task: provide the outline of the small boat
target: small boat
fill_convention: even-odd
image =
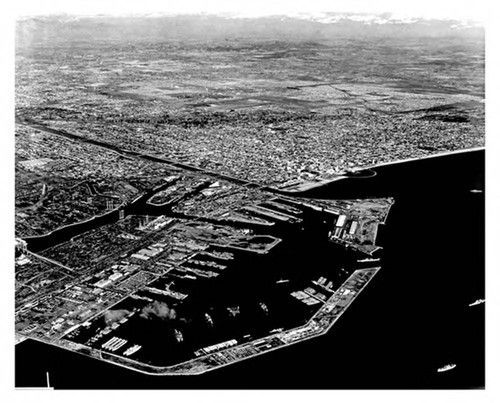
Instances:
[[[444,366],[437,369],[437,372],[445,372],[454,369],[456,366],[456,364],[448,364]]]
[[[469,307],[471,307],[476,305],[483,304],[485,301],[485,299],[477,299],[477,300],[470,304],[469,303]]]

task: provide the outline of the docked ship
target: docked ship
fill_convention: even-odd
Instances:
[[[209,252],[204,252],[204,254],[217,258],[224,260],[232,260],[234,259],[234,255],[232,253],[224,251],[217,251],[213,250]]]
[[[456,364],[448,364],[444,366],[437,369],[437,372],[445,372],[454,369],[456,366]]]

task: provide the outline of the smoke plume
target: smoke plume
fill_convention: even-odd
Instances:
[[[171,320],[176,319],[176,311],[168,306],[165,302],[154,301],[143,308],[139,316],[145,319],[152,319],[155,317],[165,320]]]
[[[115,322],[120,320],[127,315],[130,314],[130,311],[123,309],[121,310],[109,310],[104,312],[104,318],[106,325],[110,325]]]

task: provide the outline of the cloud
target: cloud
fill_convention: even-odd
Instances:
[[[148,14],[152,15],[161,14],[196,14],[200,13],[217,14],[229,14],[244,17],[258,17],[272,15],[298,16],[300,14],[308,14],[312,15],[325,12],[371,14],[392,13],[396,19],[419,18],[425,18],[471,20],[483,21],[487,14],[488,6],[486,0],[433,0],[406,1],[396,0],[338,0],[334,1],[320,0],[257,0],[250,2],[237,2],[233,0],[185,0],[181,2],[166,2],[162,0],[143,0],[139,2],[135,0],[73,0],[64,2],[59,0],[17,0],[13,5],[19,15],[44,15],[58,13],[64,13],[80,15],[96,15],[100,14],[115,15]]]

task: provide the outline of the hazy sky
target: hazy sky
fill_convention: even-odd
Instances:
[[[63,13],[83,15],[108,14],[120,15],[127,14],[139,14],[162,13],[174,14],[197,13],[203,12],[208,13],[234,13],[241,16],[286,15],[296,15],[300,13],[313,13],[326,12],[383,13],[388,12],[399,18],[421,17],[484,21],[487,14],[488,5],[492,7],[492,2],[488,0],[173,0],[21,0],[15,0],[11,5],[16,15],[44,15],[56,13]]]

